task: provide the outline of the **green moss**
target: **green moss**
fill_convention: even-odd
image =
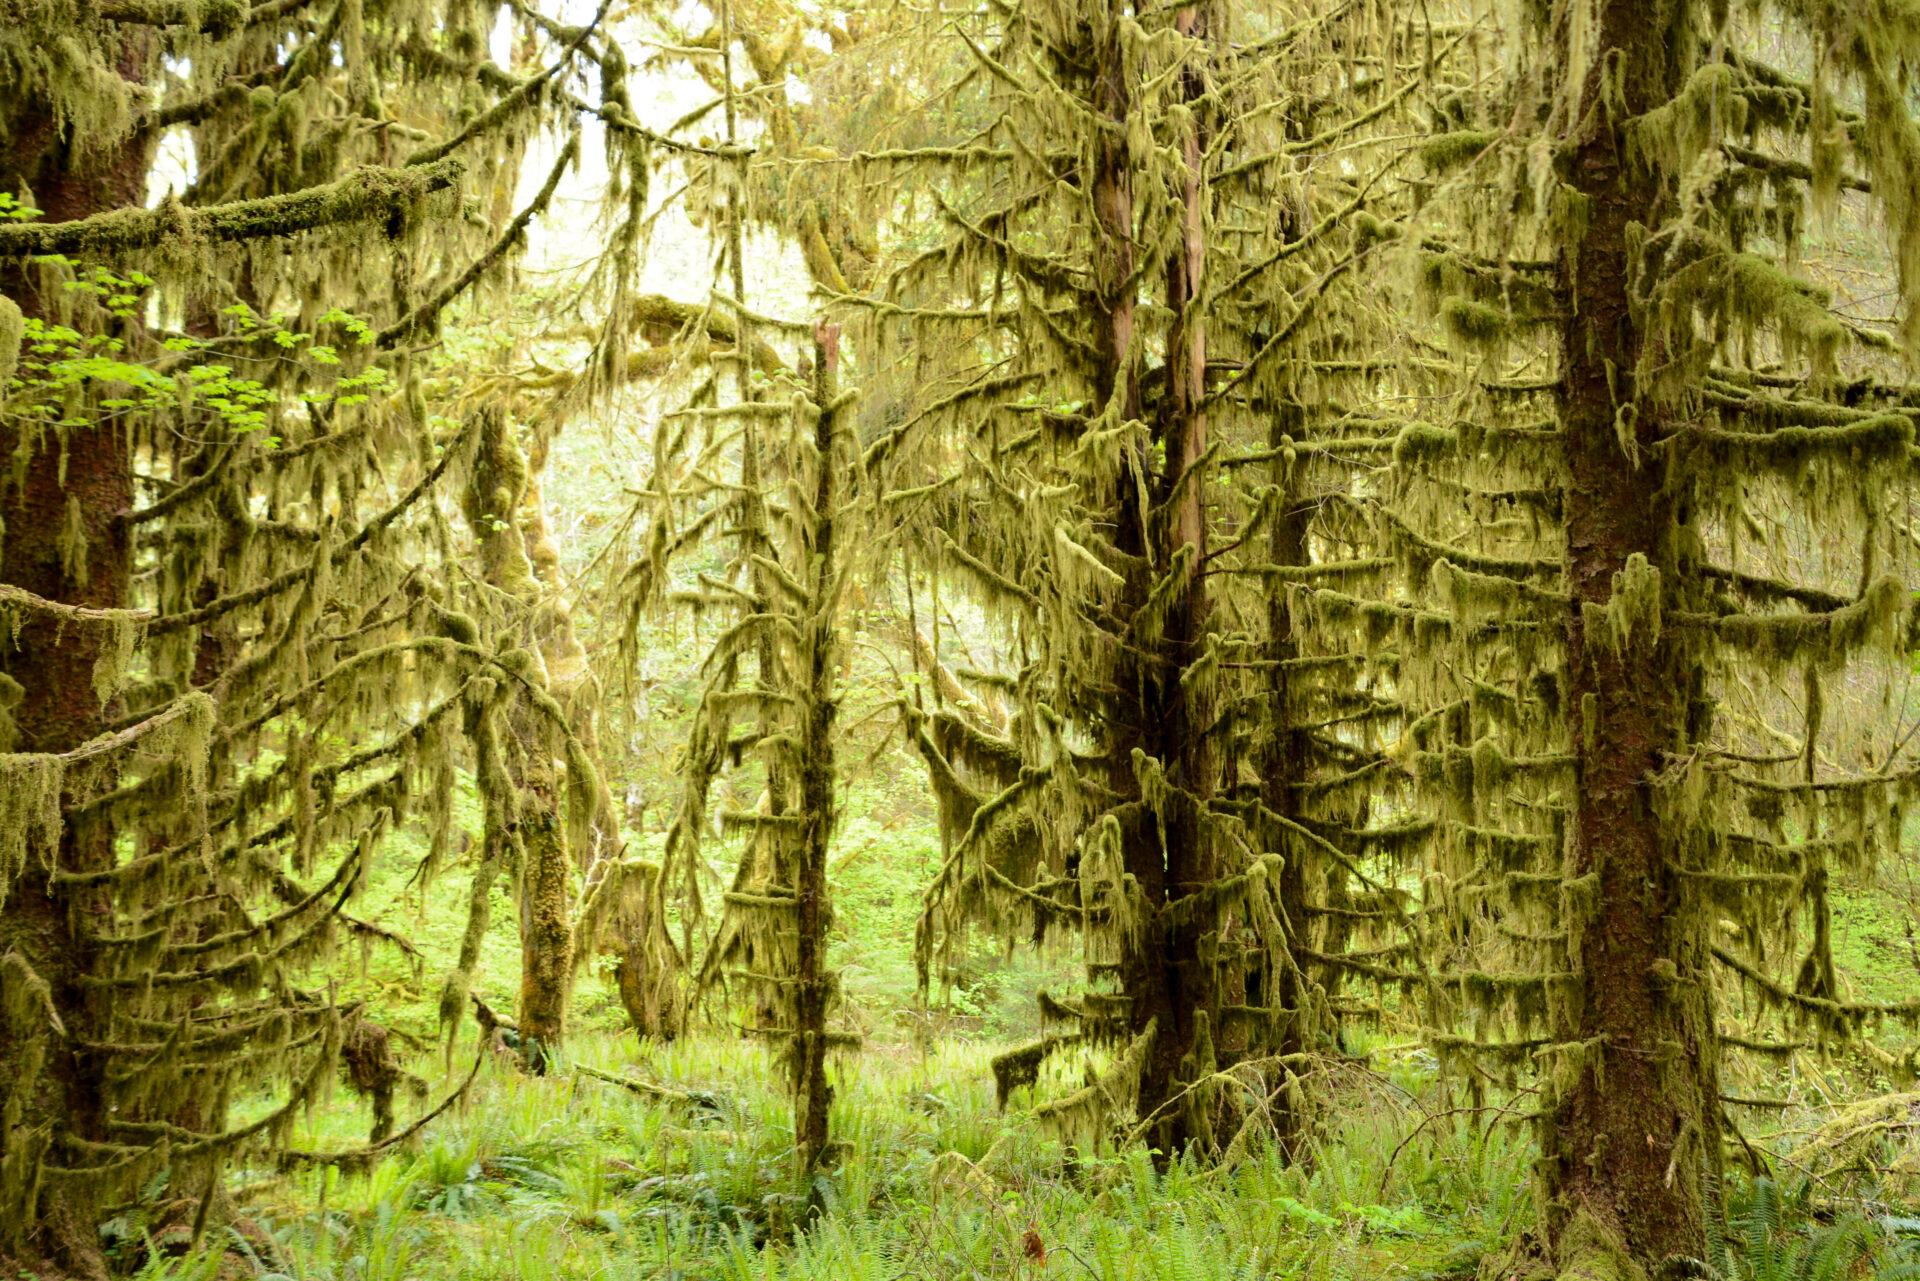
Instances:
[[[24,319],[19,307],[11,300],[0,294],[0,399],[4,399],[8,380],[12,378],[15,372],[24,331]]]
[[[1459,130],[1437,136],[1421,144],[1418,155],[1429,172],[1438,176],[1449,173],[1473,160],[1487,150],[1497,138],[1497,134],[1480,130]]]
[[[1424,422],[1412,422],[1403,427],[1395,439],[1393,458],[1396,468],[1404,469],[1426,468],[1453,455],[1458,445],[1458,433],[1451,429]]]
[[[1512,319],[1504,309],[1470,299],[1456,296],[1447,298],[1441,305],[1440,315],[1449,335],[1463,345],[1488,353],[1498,350],[1512,331]]]
[[[238,242],[281,237],[351,223],[388,220],[409,214],[431,195],[457,186],[467,166],[460,158],[447,157],[410,169],[362,168],[334,183],[286,194],[201,208],[120,209],[69,222],[0,224],[0,258],[59,254],[111,262],[168,244]]]

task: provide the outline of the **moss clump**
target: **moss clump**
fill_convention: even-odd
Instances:
[[[1396,468],[1403,470],[1424,469],[1453,455],[1458,445],[1458,433],[1451,429],[1424,422],[1412,422],[1403,427],[1395,440],[1393,458]]]
[[[1435,136],[1420,146],[1419,155],[1428,172],[1437,175],[1450,173],[1478,157],[1490,147],[1498,135],[1483,130],[1459,130]]]
[[[7,381],[11,379],[17,368],[19,353],[24,332],[24,319],[18,306],[10,299],[0,295],[0,397],[4,396]]]
[[[1459,344],[1492,356],[1503,347],[1512,329],[1512,318],[1504,309],[1467,298],[1455,296],[1447,298],[1442,304],[1440,312],[1442,321],[1450,337]]]

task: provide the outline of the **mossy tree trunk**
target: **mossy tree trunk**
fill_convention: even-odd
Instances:
[[[1168,792],[1164,801],[1147,798],[1127,833],[1127,870],[1138,878],[1151,914],[1138,948],[1123,959],[1121,972],[1136,1037],[1157,1028],[1140,1081],[1136,1107],[1165,1160],[1198,1139],[1212,1144],[1207,1091],[1187,1092],[1217,1067],[1213,1041],[1222,1020],[1221,916],[1215,911],[1193,910],[1224,875],[1209,811],[1220,773],[1209,681],[1188,679],[1205,655],[1212,619],[1204,571],[1207,547],[1208,419],[1204,406],[1207,347],[1203,282],[1207,260],[1204,108],[1195,108],[1195,122],[1177,140],[1183,166],[1174,173],[1178,241],[1167,257],[1164,302],[1173,316],[1152,436],[1165,461],[1157,470],[1152,512],[1139,512],[1133,485],[1121,483],[1116,513],[1121,549],[1137,560],[1124,599],[1135,621],[1120,638],[1116,672],[1119,724],[1135,720],[1135,733],[1108,746],[1111,761],[1133,775],[1135,746],[1163,765]],[[1103,233],[1131,246],[1131,161],[1122,142],[1131,91],[1119,73],[1123,6],[1116,3],[1095,80],[1097,110],[1116,124],[1096,178],[1094,201]],[[1133,261],[1131,251],[1113,256],[1103,294],[1116,302],[1110,329],[1117,353],[1128,353],[1132,323]],[[1206,61],[1195,57],[1182,69],[1180,98],[1197,105],[1207,90]],[[1180,37],[1204,45],[1208,36],[1203,10],[1192,6],[1178,10],[1171,24]],[[1107,164],[1115,166],[1112,201],[1103,205],[1101,180]],[[1145,608],[1150,595],[1169,596],[1162,618]],[[1143,782],[1130,777],[1128,790],[1138,793]],[[1136,391],[1128,413],[1139,412]]]
[[[98,927],[111,908],[109,891],[51,875],[38,858],[29,858],[18,883],[0,887],[0,955],[25,963],[0,975],[0,1258],[42,1252],[77,1278],[105,1278],[96,1188],[86,1179],[42,1175],[42,1163],[64,1166],[70,1156],[56,1144],[108,1142],[106,1103],[100,1087],[106,1066],[85,1047],[110,1042],[104,996],[85,982],[96,968]],[[103,610],[131,606],[130,514],[134,505],[132,460],[126,431],[107,423],[38,430],[0,421],[0,550],[0,582],[53,601]],[[93,672],[113,641],[109,631],[30,611],[12,627],[0,628],[0,740],[0,752],[66,753],[102,733],[121,709],[97,695]],[[3,105],[5,147],[0,149],[0,191],[27,196],[48,220],[75,220],[142,202],[152,143],[139,136],[97,149],[74,141],[46,102],[22,95]],[[0,294],[28,315],[58,322],[62,302],[57,274],[15,259],[0,259]],[[114,865],[112,829],[102,816],[65,824],[56,865],[67,873],[98,872]],[[142,31],[122,41],[119,72],[132,82],[142,80],[151,37]],[[48,1036],[38,982],[63,1023],[64,1035]],[[79,798],[62,796],[63,810]]]
[[[1488,884],[1492,894],[1436,894],[1435,970],[1434,1044],[1448,1060],[1535,1064],[1543,1228],[1559,1276],[1640,1276],[1702,1258],[1727,1129],[1723,1050],[1768,1047],[1714,1026],[1742,1006],[1839,1039],[1874,1017],[1920,1015],[1920,1002],[1873,1005],[1842,1000],[1832,969],[1826,892],[1830,864],[1863,866],[1899,841],[1898,795],[1913,775],[1897,744],[1859,773],[1823,746],[1821,682],[1840,672],[1883,690],[1909,640],[1910,540],[1890,534],[1883,504],[1911,476],[1913,428],[1896,385],[1838,377],[1843,358],[1871,369],[1874,340],[1833,313],[1829,292],[1792,274],[1807,234],[1804,202],[1835,201],[1848,164],[1906,190],[1920,135],[1888,72],[1920,49],[1920,31],[1883,6],[1771,10],[1822,54],[1805,82],[1749,53],[1750,18],[1699,0],[1609,1],[1539,12],[1506,35],[1518,57],[1494,119],[1533,121],[1518,134],[1460,126],[1421,150],[1445,197],[1431,209],[1421,295],[1469,367],[1457,429],[1410,424],[1396,449],[1395,544],[1437,611],[1402,610],[1400,672],[1434,699],[1405,760],[1440,791],[1448,821],[1434,887]],[[1920,243],[1920,217],[1903,194],[1881,205],[1895,247]],[[1820,554],[1784,556],[1768,524],[1808,531]],[[1875,108],[1838,125],[1834,101],[1854,92]],[[1914,272],[1902,268],[1900,305],[1913,325]],[[1553,359],[1552,380],[1520,372]],[[1804,146],[1810,167],[1777,158]]]
[[[1310,703],[1305,691],[1297,690],[1294,664],[1301,655],[1288,591],[1278,587],[1269,593],[1266,614],[1266,690],[1270,723],[1256,754],[1261,800],[1268,812],[1297,822],[1303,819],[1301,795],[1312,774],[1313,748],[1300,712]],[[1287,948],[1267,951],[1256,959],[1261,981],[1260,1000],[1248,1002],[1282,1011],[1279,1034],[1273,1038],[1268,1051],[1287,1065],[1318,1048],[1312,1043],[1314,994],[1309,992],[1299,956],[1311,939],[1313,897],[1307,879],[1309,861],[1303,850],[1289,848],[1285,833],[1276,833],[1275,847],[1289,850],[1275,883]],[[1292,408],[1272,416],[1268,445],[1275,455],[1272,480],[1279,496],[1267,543],[1272,565],[1302,567],[1311,563],[1307,543],[1311,514],[1300,490],[1305,469],[1290,465],[1285,455],[1286,445],[1296,437],[1300,413]],[[1296,1090],[1288,1089],[1275,1101],[1275,1139],[1290,1160],[1303,1155],[1305,1115]]]
[[[745,834],[745,848],[697,977],[702,992],[726,987],[751,1001],[757,1024],[747,1029],[777,1047],[793,1103],[795,1172],[807,1184],[830,1154],[831,1056],[858,1046],[859,1039],[829,1026],[840,997],[839,975],[828,962],[833,915],[827,869],[836,816],[838,707],[846,653],[842,609],[856,544],[850,537],[853,396],[840,388],[840,328],[822,322],[814,328],[813,385],[781,405],[749,400],[721,413],[752,416],[783,448],[767,457],[764,488],[751,495],[760,520],[778,512],[779,523],[760,526],[755,544],[768,554],[740,557],[734,571],[740,580],[764,585],[766,596],[732,592],[724,599],[742,615],[721,637],[705,662],[709,677],[682,813],[669,833],[668,860],[688,859],[695,833],[708,823],[708,788],[728,742],[768,757],[766,792],[753,810],[722,810],[725,829]],[[751,716],[752,731],[736,738],[732,726]],[[744,660],[751,655],[766,663],[749,678]]]
[[[479,541],[483,579],[507,605],[504,627],[525,649],[527,689],[510,692],[508,770],[504,779],[482,767],[482,789],[507,785],[512,795],[500,798],[509,817],[516,853],[521,961],[516,1014],[523,1055],[534,1070],[542,1070],[563,1039],[576,959],[574,874],[576,852],[593,857],[591,828],[606,821],[609,804],[580,732],[590,733],[592,707],[581,707],[584,660],[565,606],[552,599],[535,570],[534,557],[554,554],[539,539],[543,518],[525,507],[535,483],[528,459],[505,412],[485,409],[482,414],[472,479],[465,501],[467,518]],[[469,939],[485,928],[469,920]]]
[[[816,330],[814,344],[816,420],[811,459],[816,470],[812,498],[812,529],[806,550],[807,600],[801,626],[800,678],[804,683],[799,768],[800,832],[794,869],[797,925],[792,1061],[797,1163],[803,1177],[811,1175],[827,1149],[832,1090],[827,1078],[829,1042],[828,1016],[837,996],[837,978],[826,962],[831,916],[827,871],[836,804],[835,726],[841,653],[839,605],[844,575],[836,545],[836,517],[842,500],[840,474],[847,456],[839,425],[839,327],[822,323]]]
[[[1567,306],[1561,334],[1565,460],[1565,573],[1569,591],[1566,671],[1570,750],[1576,760],[1565,875],[1597,878],[1590,917],[1578,923],[1580,994],[1558,1038],[1592,1047],[1576,1083],[1555,1100],[1543,1155],[1548,1219],[1564,1267],[1576,1266],[1588,1215],[1638,1260],[1705,1256],[1704,1150],[1719,1137],[1711,1015],[1700,978],[1709,968],[1704,914],[1683,909],[1682,874],[1672,855],[1677,840],[1654,794],[1654,781],[1685,744],[1701,742],[1705,726],[1689,723],[1697,701],[1698,665],[1685,630],[1641,628],[1623,644],[1605,627],[1606,608],[1627,581],[1629,560],[1640,556],[1671,584],[1688,574],[1677,541],[1680,501],[1655,443],[1675,430],[1672,411],[1651,397],[1638,399],[1631,453],[1617,426],[1621,402],[1635,403],[1627,372],[1640,369],[1650,340],[1628,291],[1638,272],[1632,229],[1662,225],[1670,195],[1629,166],[1612,129],[1592,128],[1569,157],[1568,180],[1590,209],[1585,235],[1561,250],[1555,287]],[[1603,2],[1581,113],[1608,113],[1598,99],[1615,74],[1627,116],[1669,102],[1690,71],[1676,60],[1693,45],[1688,4]]]

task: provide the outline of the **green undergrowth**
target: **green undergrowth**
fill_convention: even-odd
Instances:
[[[505,1058],[489,1059],[466,1100],[359,1175],[232,1171],[240,1221],[189,1258],[163,1254],[144,1268],[149,1277],[229,1276],[306,1281],[436,1281],[440,1278],[944,1278],[1463,1278],[1532,1223],[1526,1134],[1487,1115],[1472,1120],[1437,1079],[1431,1055],[1351,1029],[1343,1048],[1374,1055],[1342,1067],[1311,1159],[1293,1167],[1260,1150],[1231,1171],[1179,1165],[1159,1175],[1145,1152],[1106,1152],[1073,1160],[1030,1119],[1034,1101],[1071,1091],[1091,1065],[1063,1055],[1033,1091],[1017,1091],[1006,1114],[995,1110],[990,1056],[1035,1034],[1035,989],[1068,990],[1078,973],[1071,954],[1008,953],[986,938],[958,951],[925,1010],[916,1001],[910,946],[921,890],[941,854],[918,774],[883,761],[851,789],[833,850],[834,946],[865,1053],[841,1066],[832,1129],[845,1144],[836,1167],[806,1188],[793,1184],[789,1103],[763,1049],[715,1030],[669,1045],[641,1046],[621,1030],[622,1010],[590,963],[576,990],[568,1058],[553,1076],[525,1077]],[[1898,1235],[1920,1231],[1920,1208],[1905,1202],[1914,1177],[1876,1176],[1904,1158],[1912,1118],[1857,1148],[1859,1173],[1808,1183],[1791,1160],[1823,1124],[1868,1094],[1914,1089],[1904,1077],[1847,1050],[1830,1058],[1807,1052],[1730,1080],[1730,1091],[1791,1105],[1737,1110],[1744,1134],[1771,1157],[1782,1187],[1756,1237],[1753,1184],[1729,1187],[1726,1275],[1732,1281],[1820,1274],[1794,1271],[1844,1223],[1861,1245],[1831,1277],[1904,1277]],[[415,957],[381,945],[334,969],[341,994],[414,1039],[405,1057],[438,1101],[473,1063],[472,1026],[462,1027],[449,1065],[435,1044],[434,1000],[458,942],[468,865],[456,854],[424,895],[407,857],[378,860],[356,913],[410,940]],[[1834,951],[1859,996],[1890,1001],[1912,991],[1913,888],[1882,876],[1836,891]],[[512,1013],[519,961],[514,904],[499,891],[477,987],[501,1012]],[[366,1142],[369,1108],[343,1087],[293,1144],[308,1150],[348,1150]],[[126,1261],[142,1258],[141,1214],[120,1214]],[[1889,1025],[1875,1034],[1892,1051],[1906,1049],[1904,1030]],[[635,1092],[576,1068],[633,1078],[646,1088]],[[425,836],[408,830],[398,840],[424,857]],[[715,842],[716,877],[733,852]],[[400,1107],[402,1125],[422,1107],[411,1098]]]
[[[490,1059],[468,1098],[362,1173],[234,1171],[238,1220],[195,1255],[153,1257],[145,1277],[253,1277],[261,1281],[428,1281],[439,1278],[643,1278],[663,1281],[1095,1278],[1099,1281],[1449,1279],[1463,1281],[1533,1223],[1526,1139],[1508,1126],[1460,1115],[1433,1074],[1429,1055],[1390,1050],[1342,1066],[1309,1159],[1293,1165],[1258,1149],[1230,1170],[1177,1163],[1161,1174],[1141,1149],[1084,1154],[1076,1161],[1032,1123],[1023,1091],[1004,1114],[994,1107],[988,1045],[943,1039],[923,1054],[897,1043],[841,1066],[833,1123],[840,1146],[831,1171],[796,1186],[788,1105],[764,1051],[741,1041],[707,1034],[663,1046],[595,1034],[578,1039],[553,1075],[526,1077],[504,1057]],[[1773,1181],[1737,1181],[1726,1190],[1727,1229],[1713,1240],[1714,1274],[1730,1281],[1839,1281],[1920,1278],[1920,1220],[1909,1210],[1796,1177],[1784,1166]],[[365,1111],[344,1094],[313,1115],[298,1147],[352,1148],[364,1135]],[[1046,1090],[1085,1064],[1050,1064]]]
[[[544,1079],[520,1075],[505,1060],[489,1064],[464,1106],[431,1123],[411,1146],[356,1177],[311,1173],[264,1179],[241,1191],[241,1211],[262,1231],[245,1233],[260,1276],[355,1281],[440,1277],[836,1278],[1095,1276],[1105,1281],[1193,1278],[1348,1278],[1468,1274],[1481,1251],[1529,1223],[1525,1143],[1502,1127],[1485,1130],[1434,1114],[1431,1079],[1416,1057],[1387,1072],[1355,1070],[1311,1160],[1291,1167],[1269,1151],[1228,1170],[1177,1164],[1161,1175],[1143,1150],[1088,1154],[1075,1161],[1031,1122],[1020,1099],[1004,1114],[994,1108],[989,1045],[942,1040],[924,1055],[903,1044],[868,1052],[841,1070],[833,1123],[843,1147],[833,1170],[798,1188],[791,1173],[788,1104],[762,1050],[712,1035],[643,1049],[627,1038],[581,1037],[563,1068]],[[351,1147],[364,1137],[362,1110],[345,1097],[317,1114],[299,1146]],[[634,1077],[639,1092],[576,1069]]]

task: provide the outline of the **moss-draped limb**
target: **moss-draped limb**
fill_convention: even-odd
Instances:
[[[0,259],[58,254],[116,261],[170,244],[219,243],[285,237],[351,223],[388,220],[407,214],[433,194],[457,187],[467,166],[451,156],[414,169],[365,168],[334,183],[287,194],[190,209],[176,204],[155,209],[111,210],[72,222],[13,223],[0,227]]]

